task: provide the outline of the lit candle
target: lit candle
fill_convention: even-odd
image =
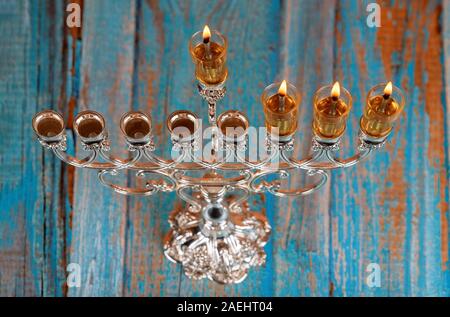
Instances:
[[[387,136],[392,129],[393,125],[398,118],[404,107],[405,101],[404,97],[400,89],[394,86],[391,81],[386,84],[380,84],[374,87],[369,91],[364,112],[360,122],[361,129],[368,136],[376,138],[383,138]]]
[[[314,96],[314,112],[313,129],[316,135],[317,136],[325,141],[333,141],[338,138],[344,133],[346,126],[346,122],[352,103],[352,99],[350,93],[344,88],[340,86],[339,82],[335,82],[333,86],[326,86],[319,89]]]
[[[196,77],[201,83],[207,86],[216,86],[225,82],[228,74],[226,63],[226,56],[227,42],[224,36],[215,30],[211,31],[207,25],[206,25],[203,30],[196,33],[192,36],[189,49],[194,63],[196,67],[195,71]]]
[[[285,99],[287,92],[287,84],[286,80],[283,80],[281,85],[280,86],[278,91],[279,101],[279,110],[280,112],[284,112],[285,106]]]
[[[272,84],[265,88],[261,98],[264,110],[266,127],[271,134],[279,137],[288,139],[294,134],[297,128],[298,108],[301,98],[295,87],[284,80],[281,84],[277,83]]]
[[[209,60],[211,59],[211,44],[210,46],[211,33],[209,28],[206,24],[205,26],[202,35],[203,39],[203,43],[205,51],[205,58]]]

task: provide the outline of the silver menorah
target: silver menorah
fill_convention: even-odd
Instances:
[[[247,275],[250,267],[264,265],[266,256],[264,246],[268,240],[271,228],[265,216],[259,212],[251,211],[246,200],[251,193],[268,193],[279,197],[302,196],[315,192],[327,182],[329,170],[351,167],[364,159],[373,151],[382,147],[387,137],[373,138],[360,130],[359,143],[354,155],[344,159],[337,157],[340,139],[326,140],[315,134],[312,139],[311,154],[302,159],[293,158],[294,137],[281,138],[272,133],[266,133],[262,157],[257,160],[247,158],[249,122],[244,113],[237,111],[226,111],[216,118],[216,104],[225,94],[225,87],[199,85],[199,93],[208,103],[209,126],[212,130],[212,146],[210,160],[195,155],[201,141],[198,116],[191,112],[182,110],[172,113],[167,120],[167,126],[170,132],[175,157],[166,159],[155,154],[155,146],[152,136],[152,122],[150,116],[140,112],[127,112],[121,119],[120,128],[127,142],[131,158],[124,159],[109,155],[110,144],[104,119],[101,114],[90,110],[79,113],[74,120],[73,127],[88,155],[82,159],[66,154],[66,130],[62,116],[51,110],[40,111],[33,119],[33,128],[41,144],[54,152],[56,156],[66,163],[76,167],[98,170],[99,181],[120,194],[149,196],[161,192],[175,192],[186,204],[186,209],[174,211],[169,218],[171,228],[164,242],[164,252],[168,259],[182,264],[186,275],[195,279],[207,278],[223,284],[242,282]],[[301,188],[285,188],[282,183],[295,170],[304,171],[311,182]],[[114,183],[115,176],[125,170],[132,171],[142,186],[128,187]],[[228,134],[226,128],[241,127],[241,132]]]

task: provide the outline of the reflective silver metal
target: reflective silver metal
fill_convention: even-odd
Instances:
[[[223,204],[207,204],[201,211],[182,210],[175,210],[170,217],[171,229],[166,237],[164,244],[164,251],[167,258],[172,261],[183,265],[184,273],[189,277],[195,279],[207,278],[216,282],[223,284],[240,283],[245,279],[251,267],[264,265],[266,257],[264,247],[268,240],[271,228],[265,216],[256,212],[250,212],[247,205],[240,205],[238,213],[227,209],[231,208]]]
[[[208,105],[208,117],[210,125],[215,125],[216,121],[216,108],[217,102],[221,100],[226,94],[226,90],[225,83],[215,86],[207,86],[199,82],[198,86],[198,90],[201,97],[207,101]]]
[[[228,152],[224,157],[215,156],[211,162],[194,156],[196,147],[195,136],[199,128],[196,115],[188,111],[176,111],[167,118],[167,126],[170,132],[183,125],[191,132],[186,135],[172,134],[172,140],[179,153],[175,159],[166,159],[155,154],[151,133],[151,118],[139,113],[136,118],[149,125],[139,137],[127,132],[127,123],[136,116],[128,114],[122,119],[121,127],[128,141],[131,158],[119,158],[108,154],[109,146],[103,117],[94,111],[84,112],[76,117],[74,127],[88,152],[85,158],[76,158],[65,153],[64,123],[60,115],[51,111],[38,114],[33,120],[33,127],[41,143],[55,153],[58,158],[72,166],[98,170],[99,181],[120,194],[149,196],[159,192],[176,192],[179,198],[186,202],[186,208],[174,211],[169,220],[171,227],[164,244],[164,252],[170,260],[181,263],[187,276],[197,279],[206,278],[224,284],[241,282],[247,275],[250,268],[262,265],[266,257],[264,248],[270,233],[270,225],[263,214],[249,210],[246,201],[250,193],[268,193],[281,197],[302,196],[311,194],[321,188],[328,179],[328,170],[351,167],[361,161],[384,144],[385,139],[372,139],[360,132],[359,139],[360,143],[354,155],[344,159],[337,157],[339,139],[326,143],[314,136],[311,154],[301,160],[293,157],[294,140],[292,136],[286,139],[278,139],[266,135],[266,155],[258,161],[251,161],[242,155],[243,148],[236,145],[236,141],[222,136],[223,146],[214,149]],[[211,125],[219,130],[226,120],[232,117],[248,128],[248,119],[240,112],[227,112],[221,115],[216,123],[215,104],[225,93],[225,87],[200,87],[200,93],[209,103],[209,117]],[[297,188],[285,188],[281,183],[296,171],[304,171],[311,183]],[[129,187],[117,184],[115,177],[126,170],[131,171],[134,176],[143,180],[141,187]],[[56,129],[52,128],[49,136],[39,124],[44,118],[51,118],[46,123],[53,127],[56,123]],[[83,121],[89,119],[98,120],[89,126],[96,133],[86,134],[89,129],[82,127]],[[246,138],[241,138],[238,143],[246,145]],[[272,164],[277,158],[278,164]]]
[[[246,149],[247,140],[249,124],[249,120],[245,114],[239,111],[235,110],[228,110],[219,115],[217,122],[217,128],[219,137],[219,141],[222,149],[228,149],[232,151],[245,151]]]
[[[179,110],[170,114],[167,119],[167,127],[171,135],[172,140],[173,144],[179,147],[191,147],[194,142],[198,139],[199,135],[199,119],[196,114],[186,110]]]
[[[137,111],[133,111],[127,113],[122,116],[120,123],[120,128],[128,143],[133,147],[145,146],[150,143],[152,139],[151,136],[152,128],[151,117],[141,112]]]
[[[73,126],[75,131],[85,145],[96,145],[102,142],[107,138],[107,134],[105,128],[105,121],[102,115],[97,112],[91,110],[87,110],[80,113],[75,117]]]
[[[50,148],[56,144],[60,144],[65,138],[64,132],[65,130],[64,121],[61,115],[55,111],[49,110],[45,110],[38,113],[33,117],[32,121],[32,125],[33,129],[42,145],[46,146]]]

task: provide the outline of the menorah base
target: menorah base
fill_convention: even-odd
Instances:
[[[209,204],[205,203],[200,211],[189,205],[186,209],[173,211],[169,218],[171,229],[167,235],[164,244],[164,252],[167,258],[173,262],[182,264],[186,276],[196,280],[206,278],[222,284],[240,283],[245,279],[251,267],[264,265],[266,257],[264,247],[268,240],[271,228],[265,216],[259,213],[249,211],[248,206],[245,202],[236,208],[227,208],[232,204]]]

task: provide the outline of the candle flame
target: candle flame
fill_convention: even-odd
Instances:
[[[283,97],[285,97],[287,93],[287,84],[286,80],[283,80],[279,88],[278,93],[280,95]]]
[[[334,98],[339,98],[340,94],[340,86],[339,82],[335,82],[332,88],[331,92],[331,96]]]
[[[208,43],[211,37],[211,32],[208,26],[209,25],[205,25],[204,29],[203,30],[203,41],[206,43]]]
[[[393,88],[392,82],[390,82],[392,81],[388,82],[384,90],[384,94],[390,96],[392,94]]]

